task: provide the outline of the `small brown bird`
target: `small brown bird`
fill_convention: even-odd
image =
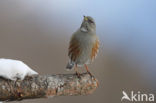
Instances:
[[[70,41],[68,55],[70,60],[69,61],[66,67],[66,69],[71,70],[75,65],[75,70],[77,75],[79,75],[78,70],[77,72],[77,67],[80,67],[84,65],[84,66],[89,74],[92,76],[92,75],[88,69],[87,63],[88,64],[90,64],[95,58],[98,52],[99,48],[99,40],[97,36],[96,35],[96,26],[95,22],[93,18],[89,16],[84,16],[83,22],[82,23],[80,27],[72,36]]]

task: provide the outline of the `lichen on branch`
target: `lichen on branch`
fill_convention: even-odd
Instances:
[[[93,77],[86,73],[82,74],[81,73],[79,78],[76,74],[66,74],[48,75],[39,75],[31,77],[26,77],[23,81],[19,80],[15,81],[7,80],[3,78],[0,78],[0,101],[9,101],[26,99],[43,98],[57,96],[72,96],[83,95],[87,95],[93,93],[93,91],[95,91],[98,86],[98,81]]]

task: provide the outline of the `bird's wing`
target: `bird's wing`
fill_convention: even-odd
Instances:
[[[71,39],[68,50],[68,56],[70,57],[71,61],[75,61],[80,54],[81,51],[78,39],[73,36]]]
[[[91,54],[91,60],[94,60],[99,50],[99,40],[98,37],[93,45],[92,51]]]

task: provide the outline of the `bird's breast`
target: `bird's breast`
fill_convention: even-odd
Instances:
[[[81,52],[80,53],[79,58],[78,56],[77,60],[80,64],[84,64],[88,62],[89,63],[92,59],[92,57],[93,59],[95,55],[95,51],[93,51],[93,48],[96,42],[96,35],[86,35],[84,36],[79,38],[80,42],[79,40],[79,44],[80,48],[79,46]]]

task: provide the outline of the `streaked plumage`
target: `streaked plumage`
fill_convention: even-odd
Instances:
[[[67,65],[67,69],[72,69],[75,65],[76,67],[78,66],[82,66],[86,64],[90,64],[95,58],[98,52],[99,48],[99,40],[97,36],[96,35],[96,26],[93,18],[89,16],[84,16],[84,19],[82,23],[80,28],[73,34],[70,41],[68,54],[69,58],[70,59],[68,64]],[[89,67],[86,67],[87,71],[90,73],[87,68]]]

